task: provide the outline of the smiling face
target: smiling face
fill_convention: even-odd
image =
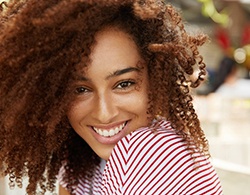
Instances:
[[[68,116],[70,123],[73,128],[89,145],[97,155],[104,159],[108,159],[115,144],[123,137],[135,130],[148,124],[147,114],[148,100],[147,90],[148,82],[146,66],[141,64],[138,66],[139,62],[143,62],[136,45],[130,36],[122,31],[114,29],[107,29],[96,34],[96,44],[93,48],[90,56],[91,62],[84,74],[78,76],[78,78],[75,82],[75,89],[76,97],[68,112]]]

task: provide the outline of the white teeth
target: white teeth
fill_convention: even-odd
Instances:
[[[110,137],[115,135],[119,133],[124,127],[126,123],[124,123],[116,127],[109,129],[101,129],[94,127],[92,128],[100,135],[106,137]]]
[[[109,134],[107,130],[104,130],[103,132],[103,136],[106,136],[104,137],[109,136]]]

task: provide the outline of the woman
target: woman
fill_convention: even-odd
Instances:
[[[205,65],[197,49],[207,40],[205,35],[191,36],[186,33],[180,16],[172,6],[160,1],[104,0],[100,1],[68,0],[59,0],[43,1],[27,0],[25,1],[10,1],[7,8],[3,7],[1,16],[0,51],[1,102],[0,106],[1,144],[0,160],[5,166],[4,173],[10,175],[10,185],[22,185],[22,176],[29,175],[29,184],[26,190],[28,194],[43,193],[47,190],[53,192],[57,176],[60,183],[60,194],[210,194],[222,194],[218,177],[209,161],[208,144],[192,104],[192,98],[189,93],[189,87],[197,87],[205,74]],[[189,79],[196,67],[201,72],[195,82]]]

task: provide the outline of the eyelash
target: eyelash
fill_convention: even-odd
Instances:
[[[75,90],[76,95],[77,94],[80,94],[90,92],[90,90],[85,87],[81,86],[79,88],[78,86]]]
[[[117,85],[116,84],[114,88],[116,88],[120,90],[125,90],[130,87],[136,84],[136,82],[132,80],[126,80],[119,82]],[[125,84],[127,86],[121,86]]]
[[[136,82],[132,80],[123,80],[125,81],[120,81],[118,84],[117,83],[113,89],[124,90],[125,90],[132,86],[136,84]],[[83,86],[80,86],[75,88],[75,93],[77,94],[81,94],[91,92],[91,90]]]

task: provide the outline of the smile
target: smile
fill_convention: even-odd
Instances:
[[[124,122],[124,123],[118,126],[108,129],[103,129],[94,127],[92,128],[96,131],[95,132],[102,136],[107,137],[111,137],[117,134],[123,129],[126,124],[126,122]]]

